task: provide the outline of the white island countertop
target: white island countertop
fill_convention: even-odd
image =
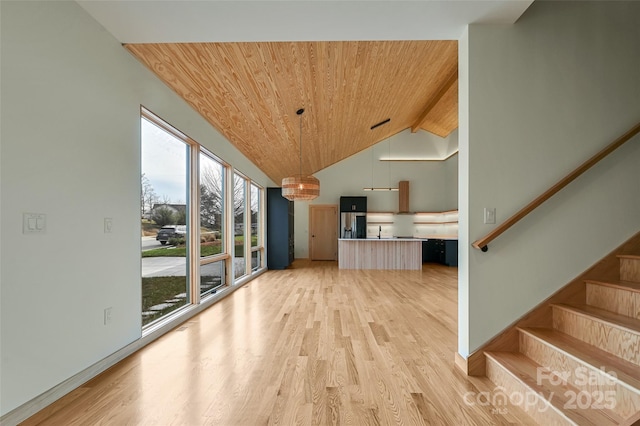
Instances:
[[[383,237],[379,239],[377,237],[357,238],[339,238],[338,241],[423,241],[436,239],[445,240],[457,240],[459,236],[455,235],[435,235],[431,236],[404,237]]]

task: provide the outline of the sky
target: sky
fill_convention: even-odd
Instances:
[[[142,119],[141,131],[142,137],[142,172],[149,180],[161,203],[165,196],[169,198],[170,202],[176,204],[185,204],[187,197],[186,169],[187,145],[183,142],[145,119]]]
[[[187,165],[188,145],[146,119],[142,118],[141,123],[141,166],[142,172],[150,182],[158,198],[158,202],[163,202],[166,196],[170,204],[186,204],[188,192],[187,187]],[[220,164],[201,154],[200,167],[204,175],[210,168],[214,174],[221,172]],[[258,197],[254,196],[256,202]]]

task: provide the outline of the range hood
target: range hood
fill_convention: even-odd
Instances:
[[[399,181],[398,203],[399,202],[398,214],[411,214],[409,207],[409,181]]]

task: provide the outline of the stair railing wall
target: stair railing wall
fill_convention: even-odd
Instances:
[[[483,237],[473,242],[471,246],[484,252],[488,251],[488,244],[514,225],[542,204],[596,164],[637,135],[640,131],[640,122],[625,133],[582,164],[520,210]]]

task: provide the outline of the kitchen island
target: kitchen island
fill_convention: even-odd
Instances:
[[[368,238],[366,239],[339,239],[338,244],[338,248],[339,252],[338,257],[339,269],[378,269],[401,270],[421,270],[422,266],[422,240],[410,238]]]

